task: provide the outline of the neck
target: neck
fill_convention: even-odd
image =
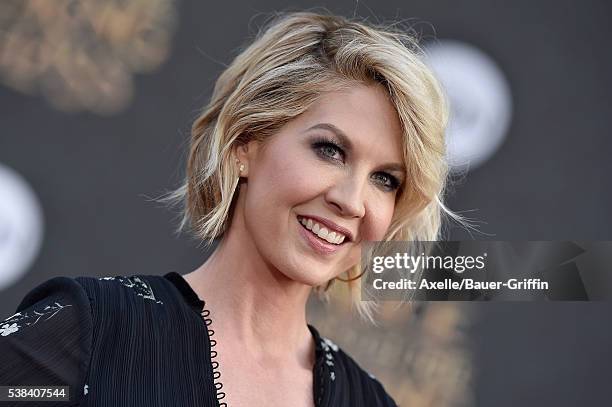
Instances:
[[[214,327],[223,337],[256,357],[281,358],[288,356],[302,363],[308,363],[312,350],[312,337],[306,322],[306,304],[312,287],[288,278],[261,257],[252,241],[241,226],[233,223],[211,256],[197,269],[184,277],[201,299],[206,300],[206,306],[211,312]]]

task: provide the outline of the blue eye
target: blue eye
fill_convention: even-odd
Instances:
[[[337,143],[330,139],[325,138],[321,138],[314,141],[312,145],[316,152],[323,157],[338,161],[344,161],[345,155],[344,151]],[[341,158],[337,158],[336,155],[340,155]]]
[[[385,188],[390,191],[394,191],[398,189],[400,185],[400,183],[398,179],[394,176],[390,174],[384,172],[380,172],[375,174],[376,179],[381,181],[381,185]]]

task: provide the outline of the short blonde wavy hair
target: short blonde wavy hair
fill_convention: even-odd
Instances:
[[[323,93],[347,88],[358,83],[367,84],[376,83],[384,86],[403,126],[403,155],[408,175],[406,185],[397,193],[395,212],[384,240],[431,241],[439,239],[442,213],[459,218],[444,206],[442,198],[448,173],[444,135],[448,114],[447,104],[438,82],[421,58],[422,52],[415,37],[392,26],[379,26],[335,15],[309,12],[295,12],[276,16],[248,47],[237,56],[218,78],[210,101],[193,124],[186,176],[183,184],[164,198],[165,202],[182,203],[182,219],[178,228],[179,232],[190,226],[196,237],[209,243],[222,236],[229,226],[239,176],[235,156],[235,148],[254,139],[263,142],[288,122],[306,111]],[[360,301],[360,279],[348,282],[353,302],[362,314],[370,315],[370,307]],[[362,274],[361,265],[356,265],[344,273],[350,278]],[[327,290],[329,284],[314,289],[320,294]]]

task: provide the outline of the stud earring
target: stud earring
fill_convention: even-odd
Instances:
[[[243,163],[240,163],[239,168],[239,172],[240,172],[244,171],[245,167]]]

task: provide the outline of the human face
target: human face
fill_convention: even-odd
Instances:
[[[360,262],[361,246],[364,241],[382,240],[390,224],[394,212],[397,189],[406,179],[402,157],[402,129],[396,112],[381,85],[356,85],[348,90],[326,93],[304,113],[289,122],[266,141],[262,149],[249,142],[246,153],[242,149],[239,158],[248,165],[247,182],[239,191],[244,195],[243,213],[245,227],[257,250],[264,260],[290,279],[312,286],[321,285]],[[299,221],[303,218],[310,218],[325,226],[325,220],[349,233],[341,244],[328,243],[305,228]]]

